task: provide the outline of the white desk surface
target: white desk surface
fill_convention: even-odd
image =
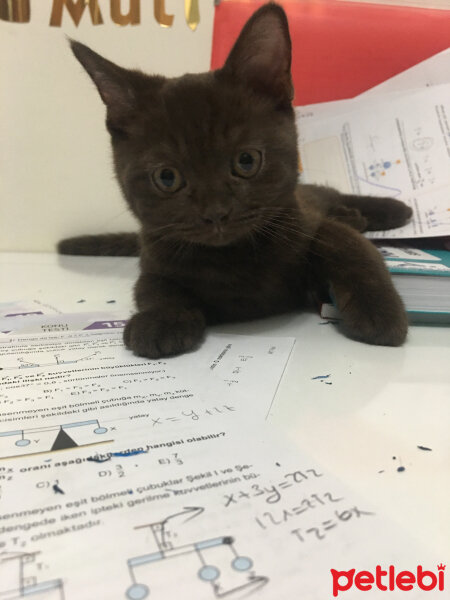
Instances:
[[[356,490],[370,498],[390,517],[401,524],[442,562],[450,552],[450,327],[411,326],[406,344],[400,348],[375,347],[348,340],[339,333],[333,325],[321,325],[322,319],[317,315],[303,312],[251,323],[222,326],[214,330],[253,335],[296,336],[296,344],[278,390],[269,418],[282,434],[292,434],[299,445]],[[137,258],[86,258],[62,257],[52,254],[6,254],[0,254],[0,301],[35,299],[53,304],[65,312],[113,310],[129,314],[132,307],[132,287],[138,273]],[[311,377],[329,373],[332,385],[325,385]],[[418,445],[429,447],[431,451],[419,450]],[[396,471],[401,464],[405,471]]]

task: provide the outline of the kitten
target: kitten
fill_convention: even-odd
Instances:
[[[69,254],[140,255],[140,275],[135,287],[136,312],[123,332],[126,346],[139,356],[154,358],[188,352],[199,345],[209,324],[259,318],[304,307],[330,286],[343,319],[343,326],[348,336],[371,344],[402,345],[407,333],[407,317],[377,249],[359,233],[364,230],[385,229],[403,225],[411,215],[409,207],[393,199],[343,195],[330,188],[297,184],[298,155],[290,70],[291,44],[286,16],[281,6],[271,3],[257,10],[245,25],[223,68],[210,73],[190,74],[171,79],[121,68],[79,43],[72,41],[72,50],[94,82],[107,109],[106,125],[111,135],[116,175],[125,199],[141,224],[140,234],[115,234],[72,238],[59,242],[59,252]]]

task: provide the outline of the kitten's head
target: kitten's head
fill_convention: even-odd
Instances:
[[[245,25],[223,68],[210,73],[190,74],[171,79],[124,69],[103,58],[78,42],[72,42],[72,49],[93,80],[107,108],[107,127],[111,135],[117,177],[127,201],[141,222],[145,232],[161,239],[220,246],[231,244],[264,228],[292,205],[297,178],[297,145],[292,101],[292,85],[290,73],[291,46],[286,16],[281,7],[271,3],[258,10]]]

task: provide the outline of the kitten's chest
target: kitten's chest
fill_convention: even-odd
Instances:
[[[216,261],[212,260],[197,261],[193,268],[180,274],[181,282],[202,305],[212,321],[231,320],[257,318],[293,309],[303,304],[305,287],[304,283],[305,271],[301,258],[290,253],[264,252],[257,254],[249,253],[244,255],[231,257],[227,260]]]

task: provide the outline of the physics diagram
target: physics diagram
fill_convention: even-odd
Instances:
[[[48,362],[33,361],[27,360],[22,357],[16,359],[17,364],[13,366],[0,367],[0,370],[9,370],[22,369],[39,368],[43,367],[64,365],[77,364],[77,363],[89,360],[101,353],[97,351],[90,354],[82,356],[78,358],[74,359],[62,359],[60,354],[54,354],[52,359]]]
[[[98,420],[81,421],[35,428],[14,430],[0,432],[0,458],[11,458],[20,456],[45,453],[107,443],[114,441],[101,438],[108,432],[108,428],[101,426]]]
[[[214,537],[188,543],[177,543],[177,539],[186,522],[198,517],[203,513],[204,509],[200,507],[187,507],[178,513],[170,515],[161,521],[137,527],[136,529],[146,528],[150,535],[152,545],[157,549],[153,552],[128,559],[127,564],[132,583],[125,592],[125,597],[129,600],[144,600],[151,594],[151,598],[164,598],[164,587],[168,580],[188,578],[189,592],[183,593],[179,597],[191,597],[230,598],[234,600],[246,597],[268,583],[269,578],[255,575],[252,559],[237,552],[234,538],[230,536]],[[205,585],[209,591],[205,597]]]
[[[64,587],[61,579],[57,579],[46,581],[39,581],[37,576],[28,574],[29,571],[36,571],[36,560],[38,552],[29,553],[21,552],[0,552],[0,598],[3,600],[18,600],[24,598],[30,598],[33,600],[64,600]]]

